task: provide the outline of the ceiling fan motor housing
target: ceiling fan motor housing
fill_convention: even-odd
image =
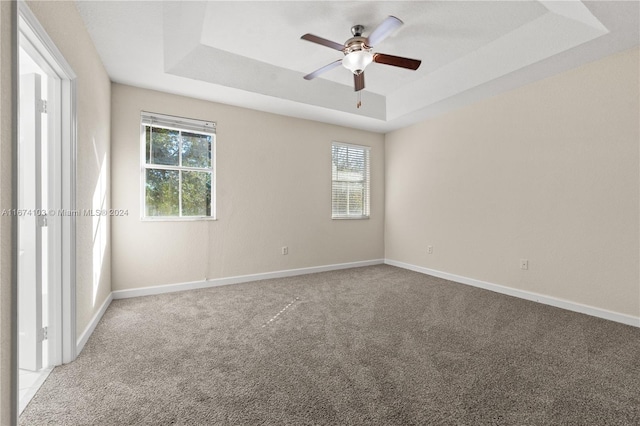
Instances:
[[[342,62],[342,65],[356,75],[361,74],[367,65],[371,63],[373,59],[372,48],[367,45],[367,39],[359,34],[346,41],[344,51],[345,57]],[[354,26],[351,31],[355,33],[355,29],[365,29],[361,26]]]

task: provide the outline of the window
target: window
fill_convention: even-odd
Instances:
[[[158,219],[215,218],[215,123],[211,122],[169,116],[145,112],[141,113],[142,148],[143,218]]]
[[[365,146],[352,145],[334,142],[332,146],[332,219],[361,219],[368,218],[370,213],[370,148]]]

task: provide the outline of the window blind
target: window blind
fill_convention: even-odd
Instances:
[[[370,213],[370,147],[333,142],[332,147],[332,218],[368,218]]]
[[[160,114],[142,111],[141,114],[141,123],[144,125],[180,130],[186,130],[209,133],[215,133],[216,129],[216,122],[207,121]]]

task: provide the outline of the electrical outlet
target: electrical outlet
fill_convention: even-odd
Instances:
[[[429,245],[427,248],[427,254],[433,254],[433,246]]]
[[[526,259],[520,259],[520,269],[524,270],[528,270],[528,260]]]
[[[283,246],[282,249],[282,255],[288,255],[288,248],[287,246]]]

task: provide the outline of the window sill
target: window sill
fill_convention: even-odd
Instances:
[[[141,221],[146,222],[183,222],[204,221],[216,221],[218,218],[210,217],[195,216],[193,217],[141,217]]]
[[[370,216],[336,216],[331,218],[333,220],[366,220],[370,219]]]

